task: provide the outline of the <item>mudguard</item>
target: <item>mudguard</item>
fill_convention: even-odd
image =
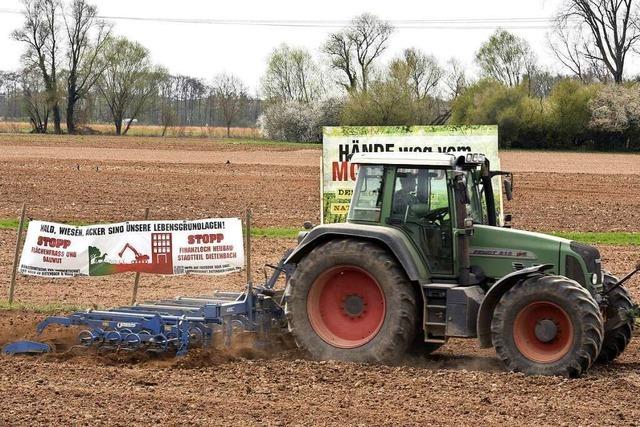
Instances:
[[[522,280],[532,275],[541,273],[555,266],[549,264],[534,266],[515,271],[503,277],[494,284],[487,292],[478,312],[477,325],[477,334],[481,349],[482,348],[492,347],[491,330],[491,323],[494,310],[502,296],[506,292]]]
[[[317,226],[307,233],[302,239],[299,244],[287,259],[285,264],[296,264],[315,247],[327,241],[339,238],[353,238],[375,242],[389,250],[395,257],[401,265],[411,281],[425,282],[430,278],[424,263],[419,258],[419,254],[407,237],[400,231],[393,228],[368,225],[343,223]]]

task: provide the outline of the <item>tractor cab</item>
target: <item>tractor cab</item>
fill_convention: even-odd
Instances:
[[[376,224],[394,227],[405,233],[422,254],[431,276],[446,278],[461,276],[468,282],[468,263],[464,262],[464,257],[469,257],[469,246],[465,239],[457,238],[471,235],[475,224],[497,225],[497,216],[492,180],[496,173],[490,173],[489,162],[483,154],[471,153],[460,155],[433,153],[362,153],[353,156],[352,162],[360,165],[347,222],[357,224]],[[460,260],[465,271],[460,271],[460,266],[456,266],[456,260]]]

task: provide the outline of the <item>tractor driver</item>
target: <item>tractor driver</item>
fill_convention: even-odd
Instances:
[[[419,202],[416,193],[416,188],[417,184],[416,179],[416,175],[412,173],[407,173],[407,174],[398,178],[396,182],[400,184],[400,188],[395,191],[393,198],[393,214],[398,215],[405,215],[408,207]]]

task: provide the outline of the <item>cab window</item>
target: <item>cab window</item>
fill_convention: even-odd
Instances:
[[[362,165],[358,171],[358,176],[349,212],[349,220],[378,222],[380,220],[382,201],[382,186],[384,169],[382,166]]]
[[[440,209],[448,209],[449,203],[449,198],[447,182],[446,170],[417,168],[397,168],[392,206],[392,216],[397,217],[410,217],[418,215],[422,216],[426,213]]]
[[[473,218],[474,223],[479,224],[488,224],[488,218],[486,202],[484,196],[484,190],[482,182],[478,173],[473,171],[467,172],[466,181],[467,193],[470,204],[467,207],[467,215]]]

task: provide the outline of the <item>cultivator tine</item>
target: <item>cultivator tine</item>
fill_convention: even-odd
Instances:
[[[126,351],[135,351],[139,349],[142,343],[142,341],[139,335],[131,332],[124,336],[123,341],[124,347],[120,347]]]
[[[78,335],[78,341],[82,346],[89,347],[98,342],[100,338],[101,334],[95,332],[98,331],[82,330]]]
[[[158,334],[151,337],[148,342],[149,346],[146,350],[147,352],[156,353],[162,353],[168,350],[169,341],[167,337],[163,334]]]
[[[105,349],[118,349],[122,340],[122,336],[119,331],[113,330],[105,333],[102,347]]]
[[[233,326],[231,320],[227,319],[225,319],[224,321],[223,319],[224,335],[224,344],[227,348],[231,347],[231,336],[233,332]]]

